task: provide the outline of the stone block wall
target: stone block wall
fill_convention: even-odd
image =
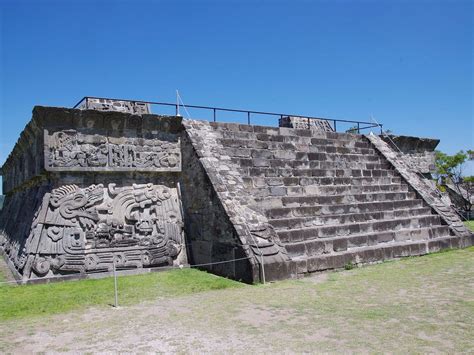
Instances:
[[[438,139],[423,138],[407,136],[387,135],[388,136],[380,136],[393,150],[402,156],[408,164],[416,170],[428,177],[436,171],[435,160],[435,149],[439,143]]]
[[[209,267],[214,273],[217,268],[219,274],[251,282],[262,281],[264,272],[266,281],[294,277],[296,272],[278,238],[274,230],[263,213],[250,207],[254,205],[251,191],[246,188],[239,170],[218,140],[216,133],[210,123],[205,121],[184,120],[183,157],[183,196],[188,238],[191,244],[190,256],[195,263],[247,258],[246,262],[226,264]]]
[[[184,169],[181,178],[181,187],[184,210],[185,229],[187,237],[189,261],[193,264],[198,264],[201,268],[220,275],[247,282],[252,282],[254,278],[258,280],[259,270],[253,258],[249,258],[248,247],[242,244],[238,235],[224,208],[216,190],[211,183],[210,178],[202,164],[197,153],[193,147],[188,136],[183,135],[183,163]],[[226,262],[227,260],[242,259],[235,262]],[[255,269],[255,275],[252,274]]]
[[[334,132],[334,128],[331,125],[327,120],[302,117],[288,116],[282,116],[279,120],[279,127],[293,128],[296,129],[307,129],[311,128],[311,130],[319,131],[324,132]]]
[[[181,168],[181,121],[175,117],[141,116],[112,112],[83,111],[54,108],[35,107],[31,120],[2,168],[3,186],[6,198],[0,217],[0,232],[3,249],[18,277],[24,280],[69,274],[108,271],[114,263],[117,268],[136,268],[187,263],[184,241],[184,226],[178,188]]]

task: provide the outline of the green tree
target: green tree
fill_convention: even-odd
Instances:
[[[436,175],[438,182],[442,185],[452,185],[457,194],[462,197],[459,204],[461,208],[467,211],[471,210],[473,204],[472,203],[474,195],[474,177],[470,176],[470,177],[463,176],[464,162],[474,160],[474,150],[469,150],[465,152],[461,151],[453,155],[448,155],[440,151],[436,151],[436,158],[435,162],[436,166]]]
[[[468,159],[468,154],[463,151],[460,151],[454,155],[448,155],[440,151],[436,151],[436,158],[435,162],[436,166],[436,172],[439,178],[448,178],[454,182],[460,179],[462,175],[463,165]]]

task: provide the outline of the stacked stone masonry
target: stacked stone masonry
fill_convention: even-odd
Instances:
[[[419,255],[447,248],[472,246],[474,237],[428,183],[388,144],[378,136],[337,133],[320,129],[296,129],[207,122],[144,114],[138,115],[116,112],[36,107],[32,117],[2,169],[5,204],[0,216],[0,245],[12,269],[23,281],[61,275],[79,275],[110,270],[113,264],[122,269],[181,265],[189,262],[217,274],[248,282],[282,279],[320,270],[343,267],[348,264],[371,263],[404,256]]]
[[[433,139],[407,136],[385,135],[381,137],[392,149],[394,151],[407,162],[411,169],[419,172],[429,178],[431,178],[431,174],[435,173],[436,169],[435,162],[435,149],[439,143],[439,139]]]
[[[178,265],[187,263],[184,239],[184,225],[178,188],[181,165],[180,139],[181,123],[178,118],[162,118],[158,121],[155,116],[36,107],[31,121],[25,129],[2,169],[3,189],[7,196],[0,217],[0,243],[17,278],[24,280],[110,271],[115,263],[117,269]]]
[[[319,130],[277,128],[216,123],[211,123],[219,137],[223,154],[229,155],[237,166],[247,190],[255,197],[249,206],[265,215],[276,232],[281,243],[297,269],[298,274],[333,268],[339,268],[349,264],[369,263],[404,256],[419,255],[445,248],[473,245],[473,237],[454,213],[437,198],[433,197],[437,193],[406,165],[400,166],[394,159],[400,160],[399,155],[378,137],[343,133],[326,132]]]

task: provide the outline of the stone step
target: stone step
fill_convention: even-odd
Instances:
[[[417,195],[413,192],[374,192],[376,193],[354,194],[324,196],[311,195],[305,196],[290,196],[281,198],[282,206],[291,207],[297,207],[321,205],[335,205],[355,203],[366,202],[372,202],[391,201],[415,199]]]
[[[269,219],[269,222],[277,231],[303,228],[307,228],[342,224],[359,223],[363,222],[385,220],[389,219],[404,218],[427,215],[431,215],[431,209],[428,207],[419,207],[421,208],[407,209],[402,209],[387,211],[366,212],[360,213],[339,214],[325,215],[320,216],[298,217],[283,218],[273,219]]]
[[[457,248],[461,245],[458,237],[446,235],[435,239],[409,242],[395,242],[378,245],[356,248],[331,254],[314,256],[311,257],[301,256],[292,260],[296,265],[297,273],[305,273],[333,269],[342,268],[350,263],[354,265],[377,262],[402,257],[423,255],[429,253],[451,248]]]
[[[287,230],[278,230],[277,233],[283,243],[292,243],[300,241],[307,241],[317,239],[322,239],[334,237],[342,237],[346,238],[353,235],[372,233],[378,232],[397,231],[403,229],[415,229],[436,226],[440,226],[440,217],[437,215],[429,215],[404,218],[398,218],[386,220],[344,224]]]
[[[308,161],[326,161],[339,162],[341,161],[354,162],[379,163],[387,161],[375,151],[363,153],[355,151],[352,151],[344,153],[319,151],[313,151],[309,148],[305,150],[301,150],[294,147],[288,147],[290,148],[280,150],[262,149],[234,148],[223,148],[224,152],[231,157],[236,158],[270,159]],[[316,146],[313,150],[316,150]]]
[[[343,177],[349,178],[366,177],[368,178],[373,177],[377,178],[380,177],[399,177],[398,173],[394,170],[389,169],[367,170],[345,169],[327,169],[283,168],[255,167],[244,168],[244,167],[240,169],[242,176],[247,177],[293,177],[315,177],[319,178],[326,177],[331,178],[338,177],[342,178]]]
[[[298,184],[305,186],[315,185],[320,186],[346,185],[359,186],[375,185],[396,184],[400,184],[402,181],[401,177],[398,176],[394,177],[388,176],[386,177],[355,177],[351,178],[347,177],[325,177],[321,178],[311,177],[283,177],[286,179],[293,179],[293,183],[298,180]],[[249,177],[247,174],[244,178],[254,179],[258,179],[260,176],[254,177]],[[286,180],[286,184],[290,187],[290,180]]]
[[[244,183],[247,188],[265,188],[274,186],[293,187],[300,187],[304,188],[303,193],[307,194],[326,195],[334,195],[350,193],[357,193],[380,192],[384,191],[389,192],[405,192],[409,191],[408,185],[404,183],[378,184],[368,185],[322,185],[314,184],[314,179],[303,177],[252,177],[244,176],[242,178]]]
[[[343,169],[366,170],[393,170],[393,166],[389,163],[381,158],[374,161],[366,162],[358,160],[354,161],[341,159],[337,161],[298,160],[280,159],[268,159],[244,157],[232,157],[231,160],[243,168],[255,167],[272,168],[304,169]]]
[[[349,140],[343,140],[323,138],[311,138],[311,144],[317,146],[331,145],[333,146],[340,147],[353,148],[351,147],[364,148],[372,148],[372,144],[367,140],[364,138],[365,139]]]
[[[325,186],[311,185],[299,186],[301,185],[279,185],[286,183],[283,181],[291,178],[265,178],[263,182],[256,179],[248,178],[244,178],[244,183],[249,190],[256,199],[260,199],[272,196],[289,196],[296,197],[304,195],[310,195],[333,196],[345,194],[351,195],[356,194],[379,192],[410,192],[408,185],[404,184],[376,185],[354,186],[348,185],[329,185]]]
[[[412,200],[389,201],[377,202],[370,202],[353,204],[329,205],[310,206],[298,207],[285,207],[271,208],[265,211],[269,219],[320,216],[338,214],[363,213],[382,211],[392,211],[400,209],[414,209],[424,207],[424,202],[420,199],[414,199]]]
[[[216,130],[222,132],[239,132],[262,133],[270,135],[297,136],[312,136],[321,138],[336,139],[357,139],[364,136],[355,134],[328,132],[317,130],[299,129],[283,127],[267,126],[240,124],[216,122],[211,122],[210,125]]]
[[[409,192],[410,190],[408,184],[398,184],[369,185],[356,186],[350,185],[345,185],[313,186],[305,186],[313,188],[304,191],[308,194],[312,191],[316,191],[312,194],[330,195],[353,194],[358,194],[376,192]]]
[[[391,243],[428,240],[450,235],[448,226],[435,226],[412,229],[405,229],[397,231],[391,231],[362,234],[358,234],[342,237],[336,237],[297,242],[283,244],[290,257],[298,257],[304,255],[309,257],[319,255],[350,250],[356,248],[379,245],[387,243]]]
[[[355,155],[375,155],[377,154],[375,150],[371,148],[360,148],[356,147],[350,148],[347,147],[321,146],[308,145],[304,146],[287,143],[281,143],[282,148],[278,149],[263,148],[261,149],[236,147],[226,145],[221,141],[227,154],[231,156],[242,157],[268,158],[283,159],[314,160],[324,160],[320,158],[322,154],[332,154]]]
[[[302,138],[309,138],[311,143],[312,138],[333,140],[343,142],[368,142],[364,136],[359,134],[328,132],[304,129],[296,129],[280,127],[259,126],[214,122],[209,123],[214,129],[216,133],[220,134],[222,138],[231,138],[268,141],[281,141],[286,138],[291,138],[298,142]]]
[[[228,147],[240,148],[261,149],[280,150],[295,149],[303,151],[309,147],[307,146],[326,146],[350,148],[359,148],[372,149],[372,145],[369,141],[349,140],[338,140],[323,138],[302,137],[304,142],[301,142],[299,137],[284,137],[283,142],[278,142],[257,140],[255,135],[252,140],[251,138],[246,139],[231,137],[233,138],[218,138],[219,142],[221,142],[223,146]]]

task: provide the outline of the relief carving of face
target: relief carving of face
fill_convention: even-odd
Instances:
[[[89,128],[93,128],[95,123],[94,120],[87,120],[86,123],[86,127]]]

